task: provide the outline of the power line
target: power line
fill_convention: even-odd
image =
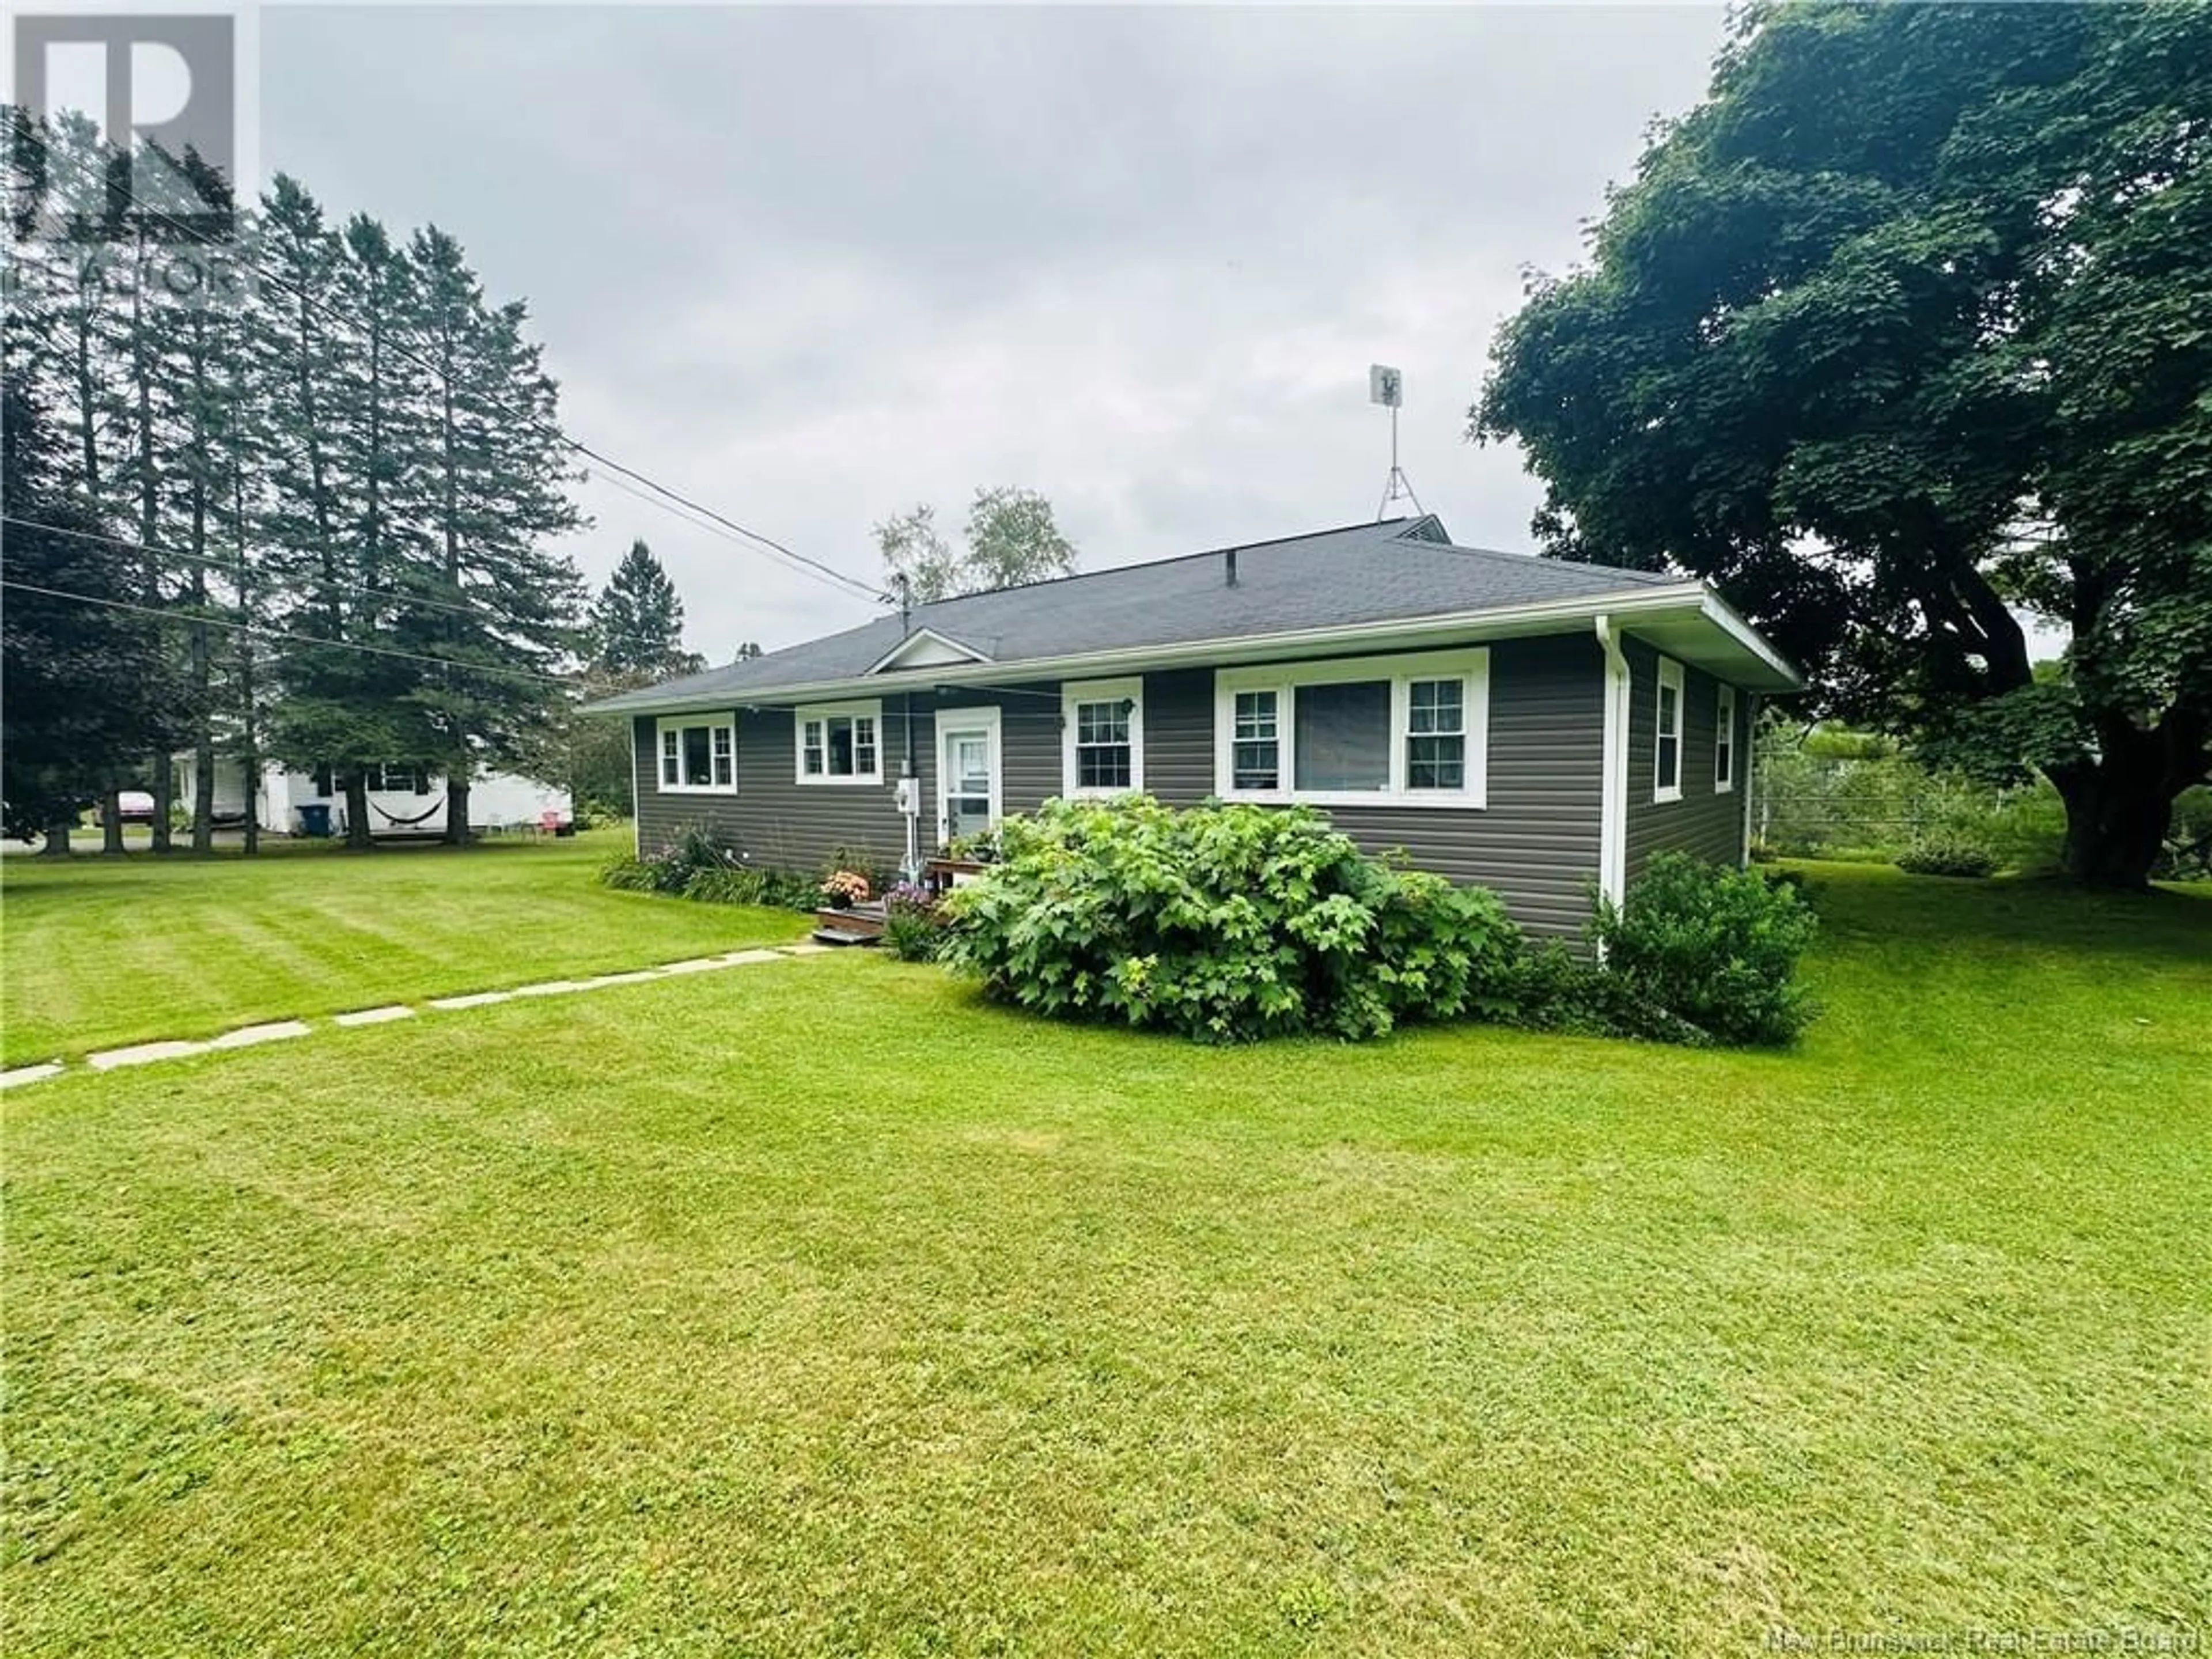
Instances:
[[[296,600],[313,600],[313,593],[297,586],[274,580],[274,573],[252,564],[167,547],[155,546],[102,532],[95,532],[0,514],[0,523],[102,544],[149,556],[169,557],[230,571],[243,576],[267,578],[269,590]],[[510,613],[473,604],[458,604],[399,590],[350,581],[340,578],[317,576],[310,586],[330,586],[392,601],[404,608],[425,608],[520,628],[530,625]],[[635,643],[659,644],[659,640],[645,635],[624,634],[599,636]],[[164,616],[185,613],[164,610]]]
[[[696,501],[647,475],[567,434],[544,416],[524,410],[518,417],[532,422],[562,445],[637,482],[671,501],[689,508],[804,569],[808,568],[880,605],[885,599],[878,586],[861,581]],[[258,261],[246,261],[255,273],[325,315],[357,328],[364,325],[333,310],[297,284],[263,269]],[[203,245],[212,245],[212,236],[153,206],[134,204],[142,211],[169,225]],[[394,354],[451,385],[448,373],[393,340],[382,343]],[[493,406],[513,417],[518,415],[513,408],[495,401]]]
[[[428,664],[477,674],[519,679],[574,690],[581,689],[576,680],[510,668],[469,662],[453,658],[271,629],[34,584],[0,575],[0,587],[138,614],[172,623],[182,621],[254,636]]]

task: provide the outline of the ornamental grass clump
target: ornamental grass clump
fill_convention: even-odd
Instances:
[[[1036,815],[1004,824],[1000,863],[948,897],[944,959],[981,979],[988,995],[1047,1015],[1168,1030],[1209,1042],[1308,1033],[1354,1039],[1376,1036],[1407,1022],[1475,1016],[1508,1018],[1522,937],[1494,895],[1369,858],[1315,810],[1226,804],[1174,811],[1146,796],[1103,801],[1048,801]]]

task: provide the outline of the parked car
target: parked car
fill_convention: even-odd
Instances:
[[[118,821],[125,824],[137,823],[149,825],[154,824],[156,811],[155,799],[150,792],[137,790],[125,790],[118,793],[117,802]]]

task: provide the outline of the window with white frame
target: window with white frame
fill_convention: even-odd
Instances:
[[[1682,760],[1684,716],[1684,672],[1680,663],[1662,656],[1657,664],[1655,718],[1654,800],[1662,802],[1680,800],[1682,797]]]
[[[659,721],[659,789],[664,793],[734,793],[734,716],[672,716]]]
[[[1479,649],[1223,670],[1216,674],[1216,792],[1225,799],[1480,807],[1484,804],[1488,653]]]
[[[1280,787],[1282,773],[1279,716],[1280,693],[1270,688],[1232,692],[1231,696],[1232,735],[1231,787],[1237,791],[1273,791]]]
[[[1735,781],[1735,757],[1736,694],[1734,687],[1723,684],[1717,690],[1715,750],[1715,787],[1717,793],[1732,793]]]
[[[1144,787],[1142,680],[1132,679],[1066,684],[1062,687],[1063,793],[1069,796],[1114,794]]]
[[[428,775],[420,768],[386,763],[364,767],[364,787],[371,792],[421,794],[428,793]]]
[[[880,702],[802,707],[794,712],[797,752],[796,781],[803,785],[880,784],[882,781]]]

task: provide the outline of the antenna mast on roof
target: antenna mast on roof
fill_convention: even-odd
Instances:
[[[1370,366],[1370,402],[1387,407],[1390,414],[1391,451],[1389,469],[1377,515],[1378,521],[1389,517],[1392,503],[1401,501],[1410,502],[1416,514],[1424,511],[1399,461],[1398,412],[1401,403],[1402,377],[1400,369],[1378,364]]]

